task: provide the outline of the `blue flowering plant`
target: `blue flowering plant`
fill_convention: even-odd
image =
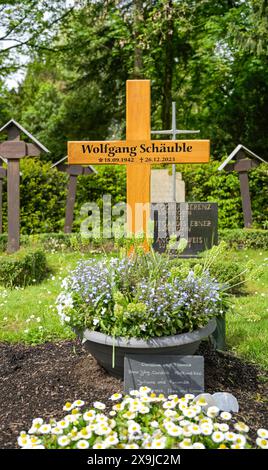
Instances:
[[[57,309],[63,323],[67,323],[77,331],[86,329],[98,331],[112,336],[131,337],[146,339],[153,337],[167,336],[195,330],[206,325],[211,318],[224,314],[228,307],[229,301],[225,288],[214,278],[210,274],[206,263],[202,265],[197,264],[192,268],[174,265],[168,256],[158,255],[152,251],[148,253],[136,253],[129,257],[108,257],[80,261],[76,267],[63,282],[62,291],[57,299]]]

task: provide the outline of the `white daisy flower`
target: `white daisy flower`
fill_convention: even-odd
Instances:
[[[245,436],[241,434],[237,434],[236,437],[235,443],[240,445],[243,446],[246,444],[246,440]]]
[[[111,435],[106,438],[105,441],[106,448],[109,448],[109,446],[114,446],[118,444],[119,442],[119,441],[116,434],[112,435]]]
[[[225,423],[220,423],[218,429],[223,432],[225,432],[229,431],[229,426]]]
[[[207,417],[206,418],[202,418],[199,422],[200,425],[203,424],[211,425],[212,427],[213,423],[213,422],[211,418]]]
[[[68,402],[66,402],[63,408],[64,411],[68,411],[72,410],[74,406],[73,405],[72,403]]]
[[[63,430],[57,426],[53,427],[51,430],[51,434],[55,435],[59,435],[63,434]]]
[[[68,436],[62,436],[58,437],[58,443],[61,447],[65,447],[70,444],[70,440]]]
[[[183,436],[187,438],[191,437],[192,435],[192,433],[189,426],[184,426],[183,429]]]
[[[83,439],[82,439],[78,441],[76,445],[77,448],[80,449],[85,449],[89,448],[89,444],[88,441],[87,441]]]
[[[118,393],[113,394],[110,398],[110,400],[114,401],[118,400],[122,398],[122,394]]]
[[[118,411],[122,411],[124,408],[124,404],[122,403],[118,403],[114,405],[113,405],[112,409],[117,412]],[[137,409],[135,411],[139,410],[138,409],[138,406]]]
[[[214,431],[212,435],[212,439],[215,443],[219,443],[223,441],[225,437],[223,433],[219,431],[215,431],[215,433]]]
[[[211,425],[207,424],[203,424],[199,427],[201,427],[201,433],[206,436],[211,435],[213,431],[213,427]]]
[[[84,422],[85,421],[93,421],[95,418],[96,414],[95,410],[90,410],[86,412],[83,415]]]
[[[268,430],[264,429],[265,428],[261,428],[259,429],[258,429],[257,433],[258,437],[265,439],[268,439]]]
[[[95,443],[92,448],[95,449],[105,449],[106,447],[105,443],[103,442],[97,442],[99,443]]]
[[[153,439],[152,442],[152,448],[155,449],[160,449],[158,448],[162,449],[165,448],[166,442],[166,437],[164,436],[158,439]]]
[[[204,444],[200,443],[201,442],[197,442],[193,444],[192,447],[194,449],[205,449],[205,448]]]
[[[76,400],[73,404],[73,408],[77,407],[81,407],[84,406],[85,402],[82,400]]]
[[[145,394],[143,393],[147,394],[151,392],[151,388],[147,387],[148,386],[144,386],[139,388],[139,393],[141,394]]]
[[[231,449],[244,449],[244,447],[242,445],[238,444],[232,444],[231,447]]]
[[[242,432],[248,433],[249,431],[249,425],[248,427],[245,423],[241,422],[238,422],[234,424],[234,427],[237,431]]]
[[[191,439],[184,439],[181,443],[180,441],[179,447],[182,449],[192,449],[192,443]]]
[[[92,435],[92,434],[91,430],[87,429],[88,428],[83,428],[83,430],[82,428],[78,434],[79,438],[82,439],[90,439]]]
[[[190,432],[194,435],[197,435],[201,433],[201,431],[200,427],[196,424],[190,424],[188,427]]]
[[[179,436],[183,434],[183,429],[181,427],[174,424],[172,426],[167,429],[169,435],[174,437]]]
[[[127,420],[131,420],[136,419],[134,418],[138,415],[137,414],[136,412],[128,411],[127,412],[123,414],[123,417],[127,419]]]
[[[185,398],[188,400],[193,400],[195,397],[195,395],[188,393],[189,394],[185,394]]]
[[[129,443],[125,445],[125,449],[139,449],[139,446],[135,443]]]
[[[236,440],[237,434],[232,432],[226,432],[225,435],[225,440],[232,442],[234,442]]]
[[[108,426],[104,424],[100,424],[102,425],[98,425],[95,429],[94,433],[101,436],[102,435],[107,435],[111,433],[111,428]]]
[[[65,420],[62,420],[58,422],[57,423],[57,427],[62,428],[60,429],[64,429],[68,427],[69,425],[69,424],[68,420],[64,419]]]
[[[165,401],[167,402],[163,403],[163,408],[166,409],[171,409],[175,408],[176,404],[174,401]]]
[[[146,414],[150,412],[150,408],[146,406],[142,406],[141,408],[140,406],[139,412],[142,414]]]
[[[184,409],[183,411],[183,415],[186,417],[190,418],[194,418],[196,416],[196,412],[192,409],[190,408],[188,409]]]
[[[21,447],[25,447],[27,445],[31,444],[31,442],[29,436],[19,436],[18,440],[17,441],[19,446]]]
[[[258,437],[256,440],[256,442],[257,446],[263,449],[268,449],[268,440],[263,438]]]
[[[218,407],[214,406],[210,406],[207,410],[207,416],[211,418],[215,418],[219,413],[219,411],[220,411]]]
[[[128,430],[129,434],[139,433],[141,432],[141,428],[139,424],[134,421],[130,421],[128,426]]]
[[[49,424],[44,424],[40,426],[39,431],[42,434],[49,434],[51,431],[51,425]]]
[[[36,418],[32,420],[32,424],[35,425],[39,425],[40,427],[43,423],[43,419],[41,418]]]
[[[107,407],[106,406],[104,403],[96,401],[96,402],[93,403],[94,408],[95,408],[99,410],[103,410]]]
[[[177,415],[177,412],[171,409],[166,409],[164,412],[164,416],[167,417],[173,417]]]
[[[222,419],[227,421],[232,419],[232,417],[231,413],[227,412],[221,412],[220,415],[221,419]]]

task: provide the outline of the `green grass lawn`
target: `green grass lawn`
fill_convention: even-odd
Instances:
[[[70,253],[66,252],[46,255],[53,272],[48,279],[41,284],[23,289],[6,289],[0,286],[0,341],[17,342],[21,341],[31,344],[36,344],[44,341],[56,339],[72,338],[75,336],[70,329],[61,325],[55,309],[55,300],[61,289],[62,280],[76,264],[79,259],[91,256],[74,252]],[[268,252],[257,250],[245,250],[228,252],[228,258],[235,259],[244,263],[252,259],[258,265],[263,265],[264,273],[257,279],[247,283],[247,295],[234,298],[234,307],[227,316],[227,347],[237,354],[257,363],[263,367],[268,368]]]

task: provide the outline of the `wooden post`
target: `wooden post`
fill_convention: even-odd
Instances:
[[[244,227],[249,228],[252,226],[252,217],[251,202],[249,188],[249,182],[248,175],[247,171],[240,171],[239,174],[240,185],[240,189],[242,201],[243,214],[244,222]]]
[[[72,231],[74,208],[76,195],[77,181],[77,175],[70,174],[69,178],[68,187],[67,197],[65,222],[64,231],[66,233],[71,233]]]
[[[150,140],[151,136],[150,133],[151,129],[150,122],[150,80],[128,80],[126,92],[126,140]],[[136,220],[135,213],[136,203],[149,204],[150,200],[150,183],[151,169],[150,164],[134,164],[132,165],[127,165],[127,201],[128,205],[127,220],[128,230],[130,233],[147,232],[148,215],[144,214],[143,220]]]
[[[1,173],[0,174],[0,234],[2,234],[3,226],[2,208],[2,203],[3,203],[2,199],[3,189],[3,181]],[[0,172],[2,168],[2,161],[0,158]]]
[[[8,167],[7,174],[8,178],[7,183],[8,205],[8,242],[7,249],[8,253],[12,253],[19,250],[20,226],[20,186],[19,159],[9,159],[8,162]]]

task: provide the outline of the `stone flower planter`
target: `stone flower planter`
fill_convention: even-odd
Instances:
[[[216,321],[212,318],[205,327],[195,330],[196,331],[176,335],[163,337],[157,337],[146,340],[132,338],[128,339],[120,337],[113,339],[112,337],[99,332],[93,331],[86,329],[82,334],[83,344],[86,348],[103,368],[110,374],[116,377],[123,378],[124,374],[124,356],[127,354],[134,354],[138,356],[140,354],[150,354],[162,356],[165,355],[193,355],[197,350],[201,340],[212,334],[216,327]],[[115,346],[115,367],[112,368],[113,343]]]

